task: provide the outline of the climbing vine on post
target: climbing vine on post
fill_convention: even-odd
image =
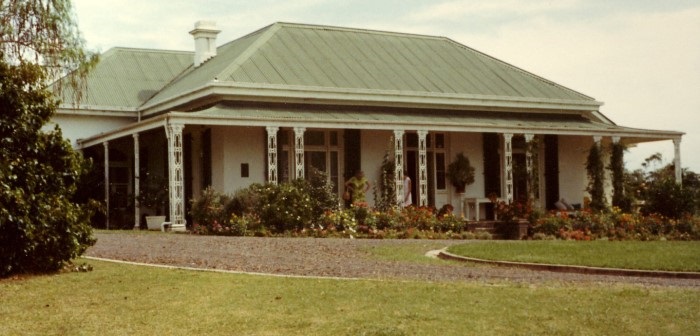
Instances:
[[[631,203],[629,199],[625,194],[624,189],[624,152],[626,149],[625,145],[618,141],[612,143],[611,150],[611,161],[608,168],[611,170],[613,191],[612,201],[612,205],[619,208],[623,211],[628,213],[631,209]]]
[[[593,143],[590,149],[586,164],[588,179],[588,185],[586,190],[591,196],[590,208],[594,211],[602,211],[607,210],[607,203],[604,191],[604,174],[605,172],[602,157],[601,147],[597,141]]]
[[[397,205],[396,198],[394,172],[395,174],[395,162],[390,159],[390,151],[387,149],[382,162],[381,168],[381,180],[377,183],[374,184],[374,200],[376,208],[381,211],[386,211],[396,206]],[[390,148],[393,148],[393,136],[390,140]]]

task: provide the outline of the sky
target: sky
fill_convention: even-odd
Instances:
[[[443,36],[604,102],[600,111],[617,124],[630,127],[685,132],[681,144],[681,166],[700,173],[700,1],[650,0],[456,0],[452,1],[426,0],[261,0],[251,1],[229,0],[190,1],[182,0],[73,0],[80,29],[89,49],[104,52],[115,46],[179,50],[193,50],[194,42],[188,33],[200,19],[215,21],[221,31],[216,42],[220,45],[276,22],[305,23]],[[627,169],[639,169],[644,159],[658,152],[662,154],[664,164],[673,162],[674,146],[670,140],[638,145],[625,154]]]

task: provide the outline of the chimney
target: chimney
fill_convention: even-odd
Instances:
[[[218,30],[214,21],[199,21],[195,23],[195,29],[189,32],[194,38],[195,44],[194,66],[197,67],[199,66],[212,57],[216,56],[216,37],[220,30]]]

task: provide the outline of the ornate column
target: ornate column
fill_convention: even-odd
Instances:
[[[110,229],[110,200],[109,193],[110,189],[109,180],[109,146],[108,142],[103,142],[104,152],[104,181],[105,185],[104,190],[105,201],[106,213],[106,229]]]
[[[277,159],[277,133],[280,127],[269,126],[266,127],[267,135],[267,179],[269,183],[274,184],[278,184]]]
[[[504,140],[503,163],[504,186],[504,190],[503,195],[507,203],[512,203],[513,199],[513,181],[512,148],[512,140],[513,134],[507,133],[503,133]]]
[[[395,182],[396,200],[398,205],[401,205],[403,200],[404,195],[403,184],[403,172],[404,168],[403,159],[403,138],[404,130],[394,130],[394,152],[395,170],[394,174],[395,178]]]
[[[140,157],[139,134],[133,134],[134,144],[134,229],[137,230],[140,228],[140,203],[139,199],[140,193]]]
[[[682,186],[682,178],[681,157],[681,153],[680,149],[681,139],[680,137],[673,139],[674,149],[674,170],[676,183],[677,183]]]
[[[418,206],[428,206],[428,190],[427,167],[427,153],[426,138],[429,131],[421,130],[417,131],[418,137],[418,148],[419,170],[419,181],[418,188],[419,197]]]
[[[536,147],[533,142],[534,138],[534,134],[523,134],[526,142],[526,153],[525,151],[526,159],[526,172],[527,176],[526,180],[527,184],[526,186],[528,193],[528,199],[532,202],[535,198],[535,189],[537,185],[535,178],[537,172],[533,172],[534,165],[533,164],[533,151]]]
[[[295,147],[295,179],[304,179],[305,174],[304,165],[304,136],[305,128],[301,127],[294,127]]]
[[[168,121],[165,128],[168,142],[169,185],[170,215],[169,222],[170,220],[172,230],[183,231],[185,230],[184,204],[183,147],[182,132],[184,128],[184,124],[172,123]]]

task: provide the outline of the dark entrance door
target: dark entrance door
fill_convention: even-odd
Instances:
[[[559,182],[558,175],[559,177],[558,162],[558,139],[557,135],[545,135],[544,140],[545,177],[545,191],[546,209],[550,210],[554,209],[554,205],[559,199]]]
[[[501,198],[501,160],[499,152],[500,144],[499,134],[494,133],[483,133],[484,178],[484,195],[488,197],[494,194]],[[487,203],[485,206],[486,214],[487,218],[493,218],[494,214],[493,204]]]

